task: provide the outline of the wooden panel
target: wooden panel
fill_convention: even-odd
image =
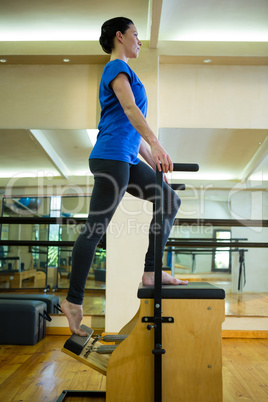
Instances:
[[[163,348],[167,351],[163,356],[163,402],[182,400],[186,402],[222,402],[222,373],[221,326],[224,319],[224,300],[200,300],[178,299],[163,299],[163,316],[173,316],[176,322],[170,324],[163,324]],[[111,356],[107,369],[107,402],[139,401],[154,402],[154,357],[152,353],[154,346],[154,330],[147,331],[147,323],[142,323],[141,318],[145,316],[153,316],[153,300],[142,300],[141,302],[139,319],[136,326],[125,341],[121,343]]]
[[[152,351],[153,347],[154,332],[146,329],[147,324],[141,322],[141,316],[153,316],[153,300],[141,300],[140,311],[140,315],[137,324],[126,340],[123,341],[112,354],[107,370],[107,380],[106,399],[108,402],[143,401],[149,402],[153,400],[154,362]]]
[[[140,314],[140,309],[139,309],[134,317],[119,331],[119,334],[123,334],[128,335],[133,331],[139,320]]]
[[[95,352],[93,352],[87,355],[86,353],[89,347],[91,346],[94,339],[91,338],[87,344],[79,355],[77,355],[63,347],[62,351],[79,361],[94,369],[95,370],[104,375],[106,375],[107,367],[110,357],[110,355],[99,354]],[[97,347],[103,345],[99,342],[95,342],[94,347]]]
[[[177,400],[201,402],[213,402],[222,401],[222,370],[221,327],[224,317],[224,300],[163,300],[163,316],[171,316],[175,318],[174,324],[163,324],[163,348],[166,349],[166,353],[163,357],[163,401],[168,402],[177,397]]]

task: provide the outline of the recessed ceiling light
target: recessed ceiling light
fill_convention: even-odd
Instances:
[[[7,60],[5,59],[0,59],[0,62],[3,63],[7,62]]]
[[[63,58],[63,62],[67,62],[66,63],[70,62],[70,59],[65,58],[64,60]]]
[[[206,63],[211,63],[212,60],[210,59],[204,59],[203,62]]]

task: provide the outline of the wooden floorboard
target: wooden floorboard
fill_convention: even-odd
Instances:
[[[268,316],[268,293],[227,293],[225,299],[225,314],[233,316]]]
[[[90,369],[61,352],[61,348],[68,337],[54,336],[47,336],[35,346],[0,346],[0,399],[7,402],[12,401],[38,402],[45,401],[56,401],[61,392],[66,389],[76,390],[80,389],[87,390],[105,390],[106,382],[106,378],[95,371]]]
[[[225,339],[223,342],[223,379],[224,401],[228,402],[235,401],[244,401],[263,402],[268,400],[268,340],[246,339],[241,340],[229,339]]]
[[[46,336],[42,341],[33,346],[12,346],[6,345],[0,346],[0,400],[7,402],[44,402],[55,402],[63,390],[92,390],[105,391],[106,383],[106,378],[102,375],[67,355],[60,350],[68,336]],[[223,339],[223,402],[249,401],[258,402],[267,402],[268,398],[268,339]],[[70,398],[71,402],[85,401],[85,398]]]

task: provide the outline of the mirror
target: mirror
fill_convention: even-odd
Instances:
[[[200,128],[160,128],[159,133],[160,141],[170,154],[174,162],[195,162],[200,164],[199,174],[189,176],[185,173],[172,173],[169,177],[170,182],[186,183],[186,191],[180,193],[182,204],[176,219],[181,219],[267,220],[267,183],[268,177],[267,130]],[[88,170],[88,159],[93,143],[87,130],[0,130],[1,141],[0,185],[2,196],[2,216],[11,217],[41,217],[62,216],[72,218],[87,218],[93,179]],[[2,245],[0,251],[0,289],[17,288],[21,289],[55,287],[66,294],[71,267],[71,257],[72,247],[43,246],[8,246]],[[207,280],[224,287],[228,294],[237,293],[240,264],[240,251],[203,249],[197,247],[180,249],[172,246],[170,250],[167,246],[164,258],[164,264],[174,270],[175,275],[194,279]],[[45,241],[50,240],[75,241],[82,225],[14,224],[3,223],[1,227],[1,240],[24,240]],[[267,242],[267,227],[202,226],[197,224],[179,225],[175,224],[170,235],[172,239],[197,239],[201,241],[215,239],[217,235],[216,230],[222,234],[228,232],[232,239],[245,239],[252,242]],[[244,256],[247,277],[244,292],[254,293],[263,292],[263,288],[267,282],[266,263],[268,258],[266,249],[252,248],[245,251]],[[105,244],[100,244],[91,268],[86,286],[87,292],[100,292],[102,300],[101,312],[105,302],[105,284],[106,250]],[[53,151],[46,148],[47,142],[53,145]]]

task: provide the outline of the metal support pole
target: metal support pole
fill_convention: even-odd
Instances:
[[[162,242],[163,208],[163,172],[156,169],[156,178],[155,201],[155,211],[154,209],[155,218],[154,237],[155,241],[154,246],[155,246],[154,255],[155,278],[154,293],[154,324],[153,326],[155,331],[154,342],[154,348],[152,352],[154,355],[154,402],[162,402],[162,354],[166,353],[162,346],[162,246]],[[178,163],[173,165],[174,171],[198,171],[199,167],[197,164],[182,164]]]
[[[154,350],[152,351],[154,355],[154,402],[162,402],[162,354],[166,352],[162,348],[162,218],[162,212],[163,204],[162,200],[163,196],[162,192],[163,182],[163,173],[157,170],[156,173],[155,205],[155,228],[154,226],[155,234],[155,254],[154,258],[155,272],[154,299],[154,328],[155,332],[154,341]]]

